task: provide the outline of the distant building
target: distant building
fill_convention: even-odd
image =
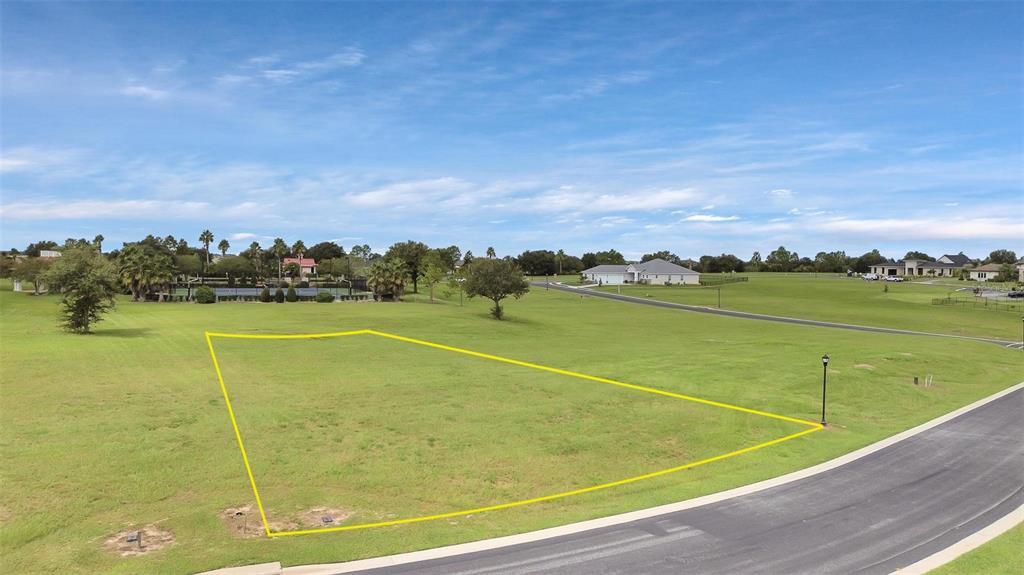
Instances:
[[[1024,257],[1022,259],[1015,263],[1018,275],[1018,282],[1024,282]]]
[[[44,259],[55,259],[61,257],[62,255],[61,251],[51,250],[40,250],[39,258]]]
[[[591,282],[607,285],[636,284],[698,284],[700,275],[697,271],[659,259],[654,259],[645,262],[623,265],[601,265],[590,268],[582,272],[583,277]]]
[[[969,270],[970,279],[977,281],[993,281],[1000,273],[1002,266],[1001,264],[991,263]]]
[[[937,262],[942,263],[954,264],[959,266],[962,268],[970,265],[972,260],[961,252],[956,255],[944,255],[937,260]]]
[[[317,263],[315,259],[311,258],[284,258],[282,264],[285,269],[291,264],[298,264],[300,269],[300,277],[305,278],[316,273],[316,267]]]
[[[944,255],[935,262],[917,259],[895,260],[890,259],[871,266],[871,273],[882,276],[902,276],[955,277],[959,276],[960,271],[969,265],[971,260],[961,252],[956,255]]]

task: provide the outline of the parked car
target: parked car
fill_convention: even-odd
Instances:
[[[864,280],[869,281],[874,281],[879,279],[879,277],[877,274],[869,273],[861,276]]]
[[[1007,294],[1007,297],[1012,298],[1024,298],[1024,291],[1012,291]]]
[[[884,279],[889,282],[902,282],[904,281],[902,277],[898,276],[888,276]]]

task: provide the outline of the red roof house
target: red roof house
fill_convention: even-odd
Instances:
[[[312,274],[315,274],[316,270],[316,261],[312,258],[284,258],[282,264],[285,269],[292,263],[300,265],[300,277],[305,277]]]

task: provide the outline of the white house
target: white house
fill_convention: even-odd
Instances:
[[[625,265],[600,265],[583,271],[582,274],[587,281],[607,285],[617,285],[633,283],[640,284],[699,284],[699,273],[690,269],[659,259],[654,259],[649,261]]]
[[[990,281],[1000,274],[1001,264],[990,263],[969,270],[970,279],[977,281]]]
[[[969,258],[962,253],[955,255],[944,255],[935,262],[925,260],[911,259],[894,261],[890,259],[871,266],[871,273],[881,276],[923,276],[946,277],[957,277],[961,269],[970,264]]]

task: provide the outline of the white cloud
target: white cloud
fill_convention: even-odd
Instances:
[[[347,195],[347,199],[357,205],[369,207],[380,207],[401,208],[420,205],[430,205],[439,202],[446,202],[459,204],[470,198],[464,197],[464,193],[472,189],[473,185],[466,181],[451,177],[444,177],[431,179],[397,182],[365,192],[354,193]]]
[[[300,72],[293,69],[269,69],[267,70],[263,70],[261,74],[266,79],[276,83],[290,83],[300,76]]]
[[[229,240],[236,240],[240,241],[241,240],[254,239],[260,237],[258,234],[247,232],[241,232],[239,233],[234,233],[229,236]]]
[[[119,92],[123,95],[133,97],[139,97],[155,101],[164,99],[169,95],[168,91],[149,87],[144,85],[129,85],[121,88]]]
[[[268,81],[279,84],[288,84],[304,78],[335,70],[360,66],[366,58],[365,54],[359,47],[346,47],[340,51],[319,59],[288,63],[277,56],[250,58],[246,67],[255,67],[260,68],[258,74]],[[217,78],[234,77],[233,73],[220,76]]]
[[[249,65],[258,67],[270,65],[280,61],[280,55],[266,55],[264,56],[259,56],[250,58],[246,61]]]
[[[341,51],[322,59],[298,63],[295,67],[304,70],[327,70],[344,67],[353,67],[361,65],[366,57],[364,52],[360,49],[356,47],[348,47]]]
[[[552,94],[543,97],[542,100],[549,102],[563,102],[601,95],[609,89],[621,85],[630,85],[645,82],[651,77],[649,73],[641,71],[632,71],[614,75],[603,75],[585,80],[576,88],[564,93]]]
[[[0,150],[0,173],[19,172],[49,171],[56,166],[68,163],[79,157],[79,151],[71,149],[46,149],[31,147],[20,147]]]
[[[182,58],[175,61],[165,64],[154,66],[151,71],[156,74],[168,74],[173,73],[181,69],[186,63]]]
[[[551,190],[519,199],[518,208],[524,211],[555,212],[607,212],[642,211],[678,208],[692,205],[703,198],[695,188],[668,188],[615,192],[609,192],[593,190],[583,190],[573,185],[564,185]]]
[[[31,163],[27,159],[19,158],[10,158],[4,157],[0,159],[0,172],[8,172],[28,169],[31,167]]]
[[[887,219],[865,219],[839,218],[817,223],[808,223],[811,227],[824,231],[882,239],[933,240],[1006,239],[1018,240],[1024,236],[1024,223],[1018,220],[1008,218],[988,217],[964,218],[960,219],[954,218],[941,219],[925,218]]]
[[[794,192],[790,189],[774,189],[767,192],[766,193],[771,196],[777,198],[789,198],[793,196]]]
[[[637,221],[633,218],[618,216],[606,216],[598,219],[597,221],[597,225],[604,228],[608,228],[631,224]]]
[[[140,218],[171,219],[194,218],[206,215],[211,211],[211,205],[206,202],[143,200],[127,200],[117,201],[95,200],[61,201],[55,199],[35,202],[25,202],[6,204],[0,207],[0,217],[13,220],[108,219],[131,219]]]
[[[740,219],[738,216],[721,216],[710,214],[694,214],[683,219],[683,221],[696,222],[719,222],[734,221]]]
[[[236,74],[224,74],[215,77],[214,80],[218,85],[228,86],[244,84],[249,82],[253,79],[249,76]]]

